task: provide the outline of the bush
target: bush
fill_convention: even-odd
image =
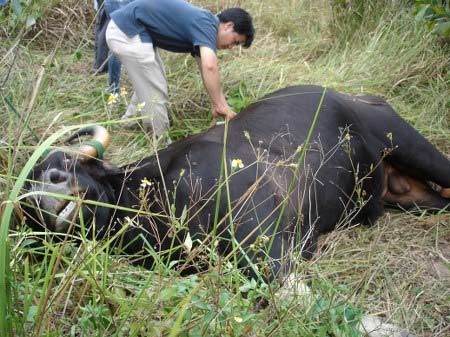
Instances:
[[[429,29],[439,36],[447,40],[450,40],[450,7],[448,1],[432,0],[422,0],[418,1],[415,1],[415,8],[414,12],[416,20],[420,22],[424,22]]]

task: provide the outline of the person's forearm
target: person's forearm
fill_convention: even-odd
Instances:
[[[218,70],[210,69],[202,69],[201,73],[204,85],[207,91],[211,101],[212,105],[220,109],[224,109],[227,105],[227,103],[223,94],[221,85],[220,80],[220,76]]]
[[[208,93],[210,99],[213,106],[224,109],[222,108],[228,105],[222,90],[222,86],[220,82],[220,76],[219,69],[216,62],[216,64],[207,63],[200,60],[199,63],[200,73],[202,77],[203,83]]]
[[[212,50],[205,48],[201,49],[202,54],[201,58],[197,60],[202,78],[204,85],[209,96],[211,101],[212,105],[223,109],[227,104],[223,93],[220,79],[220,75],[216,56]]]
[[[211,101],[212,109],[213,123],[214,125],[218,117],[222,117],[228,119],[233,119],[236,115],[230,108],[227,103],[223,93],[220,79],[220,75],[218,67],[217,58],[213,50],[206,47],[200,47],[201,59],[198,59],[198,63],[203,82]]]

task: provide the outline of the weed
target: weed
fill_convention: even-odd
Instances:
[[[233,258],[225,259],[217,253],[213,240],[199,251],[208,265],[207,271],[183,278],[167,261],[159,260],[152,271],[132,266],[133,257],[118,249],[112,254],[111,240],[88,240],[85,235],[58,240],[48,233],[28,229],[26,218],[12,216],[24,198],[20,188],[31,168],[46,148],[60,140],[77,124],[102,123],[113,133],[113,142],[106,159],[118,165],[140,159],[154,152],[155,144],[141,132],[124,129],[119,121],[126,104],[108,105],[107,81],[104,75],[94,76],[91,67],[93,58],[92,29],[94,14],[89,0],[47,2],[30,1],[20,17],[9,7],[0,8],[1,29],[0,90],[0,193],[2,220],[0,234],[0,335],[5,336],[187,336],[321,336],[338,335],[357,336],[355,321],[364,313],[379,313],[419,335],[445,336],[448,331],[448,274],[450,222],[448,214],[414,216],[407,214],[387,214],[372,228],[343,228],[320,239],[318,252],[311,262],[298,261],[298,273],[311,281],[313,300],[303,303],[300,296],[288,301],[278,298],[275,286],[244,278]],[[253,14],[257,32],[253,47],[247,50],[224,51],[219,54],[223,86],[231,106],[238,111],[269,92],[288,85],[314,83],[357,94],[363,92],[384,96],[397,111],[424,134],[445,153],[449,153],[449,98],[448,49],[415,20],[408,1],[311,1],[307,0],[255,1],[219,1],[199,0],[194,2],[218,12],[222,6],[244,6]],[[191,56],[162,53],[166,66],[170,96],[171,138],[176,139],[208,128],[211,120],[208,99]],[[240,168],[236,160],[236,167],[223,162],[222,190],[226,191],[226,180]],[[186,218],[172,217],[173,229],[180,232],[186,225]],[[422,6],[417,13],[437,27],[440,18],[428,16]],[[270,306],[258,311],[255,306],[261,299],[270,300]],[[125,73],[122,84],[132,93]],[[199,243],[192,237],[192,252]]]

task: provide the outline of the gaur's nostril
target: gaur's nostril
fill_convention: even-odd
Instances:
[[[48,172],[48,178],[51,183],[55,184],[63,182],[67,180],[67,174],[64,172],[54,169],[53,169]]]

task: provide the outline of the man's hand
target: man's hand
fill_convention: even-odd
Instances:
[[[212,109],[212,113],[213,119],[212,124],[213,126],[216,125],[218,117],[219,118],[223,118],[226,120],[230,120],[236,116],[236,113],[233,111],[231,109],[227,104],[225,107],[221,108],[213,106]]]

